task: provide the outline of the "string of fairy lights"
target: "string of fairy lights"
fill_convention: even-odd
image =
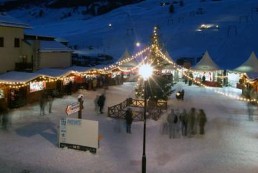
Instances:
[[[225,93],[214,88],[215,87],[210,87],[197,80],[196,80],[192,77],[187,74],[186,71],[192,73],[196,71],[189,69],[187,69],[185,68],[179,65],[178,65],[171,60],[165,55],[160,51],[162,50],[158,50],[158,54],[165,60],[170,64],[172,64],[175,69],[175,70],[180,71],[184,72],[183,73],[183,76],[188,77],[186,78],[201,86],[207,89],[211,89],[213,91],[217,93],[231,98],[234,99],[247,102],[253,102],[258,103],[258,100],[256,99],[252,99],[246,98],[239,96],[238,96],[231,94]]]
[[[120,66],[135,59],[139,57],[142,57],[144,53],[148,52],[150,49],[150,47],[146,47],[146,48],[132,56],[117,62],[116,63],[102,69],[93,69],[83,72],[72,71],[71,73],[66,76],[56,77],[47,76],[43,75],[35,78],[35,79],[25,82],[18,82],[4,81],[0,81],[0,85],[3,85],[8,87],[9,88],[14,89],[18,89],[20,88],[29,86],[31,82],[42,81],[48,83],[55,82],[59,80],[63,81],[69,79],[69,75],[74,74],[78,76],[85,77],[93,77],[97,74],[106,74],[110,72],[115,69],[120,69],[118,70],[130,72],[136,69],[142,64],[141,62],[136,66],[129,70],[123,70]],[[147,56],[145,56],[142,61],[145,61],[147,58]]]
[[[83,72],[72,71],[71,73],[73,73],[79,76],[85,77],[89,76],[89,77],[93,76],[98,73],[101,74],[106,74],[112,72],[112,70],[117,69],[120,71],[125,72],[132,72],[136,70],[148,59],[148,55],[143,55],[146,53],[151,53],[153,50],[156,55],[160,57],[168,63],[172,65],[175,70],[182,73],[187,79],[192,81],[197,84],[205,88],[210,89],[217,93],[237,100],[249,102],[254,102],[258,103],[258,99],[248,99],[243,97],[237,96],[220,91],[215,89],[216,88],[210,87],[205,85],[199,81],[188,75],[188,73],[193,73],[196,71],[189,69],[187,69],[179,65],[174,62],[166,55],[160,50],[157,31],[158,27],[154,27],[152,44],[149,46],[140,51],[134,55],[131,56],[123,59],[117,62],[116,63],[103,68],[104,69],[93,69]],[[43,76],[37,77],[38,78],[30,81],[24,82],[14,82],[0,81],[0,84],[8,86],[9,88],[16,89],[30,85],[30,82],[41,81],[48,82],[46,83],[55,82],[61,80],[63,81],[69,79],[69,74],[68,76],[54,77],[42,75]],[[123,65],[136,59],[138,58],[141,57],[141,62],[140,62],[135,66],[130,68],[128,67],[125,69],[122,68]]]

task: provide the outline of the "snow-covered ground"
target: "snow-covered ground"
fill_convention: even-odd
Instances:
[[[94,110],[94,101],[95,96],[104,90],[90,91],[81,90],[70,96],[66,96],[56,99],[53,104],[53,113],[45,116],[39,116],[39,105],[30,105],[10,111],[10,115],[12,120],[12,124],[8,131],[0,130],[0,173],[18,173],[27,171],[33,173],[136,173],[141,173],[141,164],[143,140],[143,122],[133,122],[132,129],[132,134],[126,134],[124,124],[121,132],[115,130],[119,121],[108,117],[104,114],[97,114]],[[174,93],[169,100],[169,106],[179,110],[185,107],[188,111],[191,107],[199,108],[203,108],[207,114],[208,121],[206,127],[206,134],[203,136],[197,135],[190,138],[181,136],[174,139],[169,139],[168,135],[160,133],[161,121],[147,120],[146,152],[148,173],[187,173],[191,172],[198,173],[257,173],[258,169],[258,125],[257,116],[254,117],[254,121],[250,121],[247,112],[247,104],[218,94],[212,90],[203,88],[196,86],[188,86],[183,83],[179,83],[174,87],[185,88],[185,101],[177,101]],[[62,149],[57,147],[57,126],[61,118],[66,116],[65,111],[66,105],[76,101],[79,94],[84,94],[86,98],[84,105],[83,119],[96,120],[99,122],[99,130],[103,138],[100,142],[100,146],[96,154],[69,149]],[[134,87],[134,83],[126,83],[120,86],[111,86],[106,92],[107,97],[105,111],[110,106],[118,103],[133,95]],[[220,89],[240,96],[241,90],[228,89]],[[71,117],[77,117],[76,113]]]

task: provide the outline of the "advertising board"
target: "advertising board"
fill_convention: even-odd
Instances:
[[[98,146],[99,148],[98,135],[98,121],[80,119],[72,118],[64,118],[60,120],[59,133],[58,137],[59,141],[59,147],[62,148],[66,147],[69,148],[78,150],[87,151],[87,150],[93,153],[96,153]]]

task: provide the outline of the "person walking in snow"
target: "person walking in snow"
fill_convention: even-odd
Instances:
[[[204,128],[207,121],[206,115],[203,109],[200,109],[199,112],[198,116],[199,122],[199,133],[200,135],[204,135],[205,133],[205,132]]]
[[[130,108],[128,108],[125,113],[126,127],[126,131],[127,133],[131,133],[131,127],[133,120],[133,116],[132,109]]]

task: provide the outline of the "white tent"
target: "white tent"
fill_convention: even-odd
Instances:
[[[127,60],[130,58],[131,58],[131,56],[127,49],[126,49],[122,56],[121,57],[117,62],[119,62],[122,64],[119,66],[125,70],[128,70],[126,69],[134,67],[138,65],[138,62],[134,59],[133,59],[130,61]]]
[[[169,54],[167,50],[165,53],[165,55],[168,59],[170,61],[174,63],[175,64],[169,64],[165,66],[162,72],[165,73],[171,73],[173,76],[173,80],[176,82],[178,82],[180,77],[181,79],[183,76],[183,74],[181,70],[179,71],[175,65],[176,64],[175,62]]]
[[[229,84],[230,84],[237,87],[242,74],[242,73],[246,73],[249,78],[253,79],[257,79],[258,77],[258,60],[254,52],[252,52],[248,59],[238,67],[234,69],[229,71],[227,75],[228,76],[228,80]]]
[[[222,76],[222,69],[219,68],[217,64],[213,61],[208,52],[207,50],[201,59],[192,69],[194,71],[193,75],[195,79],[199,80],[203,80],[211,82],[218,81],[218,76]],[[206,83],[207,85],[209,84],[207,83]]]
[[[165,66],[165,69],[169,69],[172,70],[176,69],[173,64],[168,64],[170,65]],[[175,62],[172,58],[166,50],[165,55],[170,61]]]
[[[205,71],[214,71],[221,70],[218,66],[212,59],[209,54],[208,51],[206,51],[202,58],[192,69],[192,70]]]
[[[241,65],[233,70],[233,71],[245,73],[258,73],[258,60],[254,52],[252,52],[249,58]]]

